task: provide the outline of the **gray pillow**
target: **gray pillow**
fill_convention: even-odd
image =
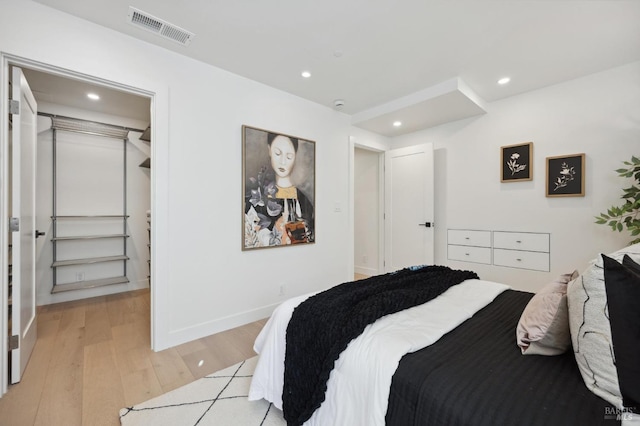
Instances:
[[[586,386],[594,393],[619,408],[623,407],[614,356],[608,310],[602,256],[598,255],[590,264],[577,280],[568,283],[567,298],[569,317],[569,323],[573,348],[576,361]],[[636,262],[640,261],[640,243],[624,248],[607,256],[621,262],[625,254],[631,257]]]
[[[568,318],[568,311],[566,295],[567,291],[567,284],[579,276],[578,271],[568,274],[564,274],[554,281],[546,285],[534,295],[525,308],[518,323],[516,330],[517,343],[524,355],[558,355],[566,352],[571,345],[571,339]]]

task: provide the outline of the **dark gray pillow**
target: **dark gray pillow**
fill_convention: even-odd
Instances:
[[[640,310],[638,306],[640,299],[640,274],[636,274],[632,269],[602,254],[603,259],[605,282],[612,341],[616,364],[617,373],[624,406],[640,408]],[[628,259],[627,263],[632,262],[638,266],[628,255],[623,260]]]
[[[640,276],[640,264],[636,263],[628,254],[625,254],[623,258],[622,264],[626,267],[632,272],[639,276]]]

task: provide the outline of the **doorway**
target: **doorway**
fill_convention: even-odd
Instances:
[[[354,171],[353,205],[354,213],[354,272],[356,277],[377,275],[384,272],[383,266],[384,262],[383,219],[384,197],[383,198],[384,182],[383,177],[384,153],[355,146],[353,163]]]
[[[380,274],[415,265],[428,265],[434,263],[434,170],[433,147],[430,143],[394,149],[378,150],[364,146],[356,145],[352,138],[350,147],[352,173],[350,181],[350,195],[353,211],[352,231],[354,256],[353,265],[354,276]],[[376,245],[373,240],[377,241],[377,270],[371,267],[370,257]],[[377,230],[374,224],[377,218]],[[378,184],[376,189],[376,175]]]
[[[92,288],[70,291],[58,294],[51,294],[51,252],[53,243],[50,238],[52,226],[52,184],[55,180],[51,158],[52,142],[50,116],[74,116],[83,120],[125,127],[131,129],[131,135],[125,143],[125,152],[129,155],[130,167],[124,170],[131,177],[131,165],[136,173],[146,177],[146,183],[130,189],[145,192],[146,204],[142,211],[141,224],[127,227],[130,234],[133,230],[138,236],[134,245],[132,236],[126,237],[127,245],[134,248],[136,263],[135,283],[143,281],[150,286],[151,265],[149,261],[152,251],[149,213],[151,209],[151,174],[150,161],[153,149],[151,144],[140,137],[145,131],[153,129],[151,113],[154,97],[152,93],[45,65],[18,58],[3,55],[3,72],[2,77],[3,89],[8,86],[10,68],[22,67],[28,80],[32,81],[34,95],[38,100],[38,110],[47,112],[38,116],[38,149],[43,153],[38,164],[38,178],[36,184],[38,194],[37,202],[40,206],[36,214],[37,226],[48,233],[48,238],[37,241],[38,260],[36,270],[39,305],[59,302],[130,290],[137,287]],[[3,261],[2,270],[2,305],[0,309],[3,341],[1,358],[2,370],[0,377],[2,384],[0,395],[6,392],[9,355],[7,344],[8,338],[8,266]],[[60,100],[55,92],[61,90],[65,93],[85,96],[89,87],[101,92],[104,103],[101,107],[92,109]],[[8,259],[9,228],[3,219],[0,242],[3,259]],[[7,164],[9,153],[7,144],[8,126],[4,115],[1,135],[3,165]],[[5,179],[3,184],[2,211],[7,212],[12,197]],[[123,117],[121,112],[126,108],[146,108],[146,116]],[[118,102],[125,98],[125,104],[120,103],[116,114],[113,108]],[[6,90],[0,90],[3,99],[8,98]],[[2,175],[6,177],[8,171],[4,165]],[[80,272],[74,276],[85,279],[84,275]],[[151,311],[151,326],[153,326],[153,311]],[[72,144],[79,141],[66,141]],[[139,210],[135,215],[140,216]]]

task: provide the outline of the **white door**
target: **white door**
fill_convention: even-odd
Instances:
[[[434,231],[433,227],[434,207],[434,194],[433,149],[432,144],[425,144],[385,152],[385,271],[394,271],[408,266],[430,264],[434,263]]]
[[[12,218],[19,218],[19,230],[12,232],[12,269],[13,273],[12,286],[12,336],[18,336],[18,348],[11,351],[11,383],[19,382],[35,344],[37,331],[36,312],[35,251],[36,232],[35,227],[35,190],[37,123],[37,106],[34,97],[20,68],[14,67],[12,71],[12,99],[19,101],[19,113],[13,115],[11,148],[12,152]]]

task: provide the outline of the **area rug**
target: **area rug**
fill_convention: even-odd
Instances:
[[[282,412],[264,400],[250,402],[247,398],[251,380],[257,360],[257,356],[230,367],[214,373],[189,384],[140,404],[120,410],[121,426],[170,426],[207,426],[211,425],[220,426],[282,426],[286,425]]]

